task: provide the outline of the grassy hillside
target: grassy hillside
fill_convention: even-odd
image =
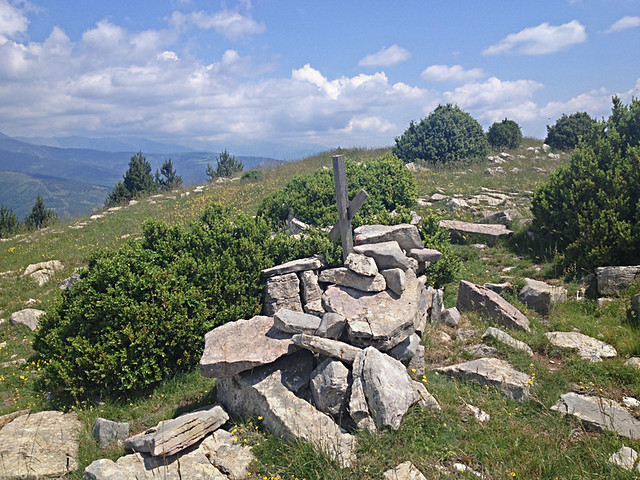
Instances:
[[[461,382],[448,382],[433,372],[433,367],[470,357],[465,348],[479,341],[488,324],[475,315],[464,315],[460,330],[468,332],[464,339],[451,328],[428,328],[425,337],[427,372],[423,380],[444,409],[439,413],[411,409],[399,431],[359,435],[358,462],[347,472],[304,444],[283,443],[262,430],[255,418],[236,424],[242,440],[254,446],[258,460],[253,470],[260,478],[355,479],[381,478],[383,471],[409,459],[429,478],[451,478],[453,462],[461,462],[484,473],[486,479],[523,478],[635,478],[607,462],[608,456],[624,445],[640,450],[640,441],[629,441],[613,434],[589,432],[549,409],[563,392],[572,391],[599,393],[620,401],[624,396],[640,397],[637,371],[623,365],[624,358],[640,355],[640,336],[636,326],[626,320],[630,292],[600,309],[594,300],[570,300],[545,317],[525,308],[513,295],[509,297],[532,321],[532,331],[512,334],[532,346],[536,356],[532,359],[496,344],[501,356],[534,378],[533,401],[523,404],[508,400],[496,391]],[[208,203],[215,200],[254,214],[261,198],[284,185],[293,175],[331,166],[332,152],[325,152],[297,162],[265,168],[262,180],[251,182],[238,180],[154,196],[118,210],[101,212],[99,217],[82,219],[0,242],[0,317],[8,319],[10,314],[29,305],[46,310],[59,294],[54,281],[42,287],[21,275],[28,264],[57,258],[66,266],[55,278],[61,281],[86,264],[89,254],[97,248],[114,249],[140,234],[143,219],[154,218],[181,225],[197,217]],[[541,149],[541,142],[527,138],[524,146],[497,159],[501,152],[493,153],[494,159],[480,164],[461,164],[416,170],[419,196],[426,198],[437,192],[466,199],[491,191],[504,193],[527,220],[531,194],[554,168],[568,161],[568,154],[550,155]],[[73,404],[65,407],[79,412],[85,426],[81,448],[81,470],[71,478],[81,478],[83,468],[96,458],[116,458],[125,452],[116,446],[102,451],[90,437],[90,430],[97,416],[130,423],[135,433],[184,411],[215,401],[215,384],[195,371],[168,381],[145,398],[125,398],[100,404]],[[39,410],[50,408],[38,386],[39,368],[31,357],[33,334],[28,329],[8,326],[0,330],[0,415],[24,408]],[[510,281],[520,285],[526,276],[558,282],[545,259],[524,247],[500,242],[495,246],[454,245],[463,262],[462,277],[476,283]],[[569,330],[573,328],[611,343],[619,351],[619,358],[596,364],[577,359],[575,355],[546,344],[543,333],[551,329]],[[447,218],[476,219],[505,205],[492,206],[479,201],[472,209],[452,211],[442,201],[416,208],[419,214],[434,208]],[[380,156],[385,150],[341,150],[345,157],[362,161]],[[478,423],[466,408],[467,403],[478,407],[492,415],[489,423]],[[445,286],[445,307],[454,306],[457,293],[457,282]],[[567,284],[570,298],[575,298],[580,284]],[[454,340],[443,344],[443,331]],[[25,364],[11,363],[23,357]],[[470,473],[459,478],[476,478]]]

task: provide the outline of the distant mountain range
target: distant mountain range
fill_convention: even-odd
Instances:
[[[205,183],[207,162],[215,166],[218,152],[194,152],[178,145],[170,145],[138,139],[138,147],[129,146],[135,139],[85,139],[81,137],[66,137],[62,139],[16,139],[0,133],[0,204],[12,209],[21,220],[30,211],[38,194],[44,198],[46,206],[53,209],[60,218],[85,215],[103,205],[107,194],[126,172],[131,156],[141,150],[155,172],[167,158],[171,158],[175,169],[186,184]],[[236,155],[247,170],[282,162],[272,158]],[[76,145],[79,147],[71,148],[32,143],[38,141],[63,145]],[[119,146],[123,147],[122,151],[109,150]],[[162,153],[151,153],[155,148]],[[149,147],[149,153],[142,147]]]

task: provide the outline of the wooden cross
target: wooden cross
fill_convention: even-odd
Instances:
[[[336,241],[341,238],[343,250],[343,261],[345,261],[349,253],[353,253],[353,238],[351,221],[357,212],[368,198],[368,195],[365,190],[360,190],[353,200],[349,203],[344,160],[344,155],[334,155],[333,160],[334,179],[338,212],[338,223],[335,224],[329,233],[329,237],[332,241]]]

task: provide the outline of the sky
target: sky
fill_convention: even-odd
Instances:
[[[133,136],[215,152],[225,148],[238,155],[260,155],[287,158],[337,147],[375,147],[393,145],[412,120],[418,122],[441,104],[456,104],[487,128],[506,117],[519,123],[524,135],[544,139],[547,130],[561,115],[585,111],[597,119],[609,115],[613,94],[627,102],[640,95],[640,0],[410,0],[392,1],[370,0],[236,0],[215,1],[193,0],[0,0],[0,132],[15,137],[110,137]]]

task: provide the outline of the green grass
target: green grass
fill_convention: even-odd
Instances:
[[[409,459],[429,478],[452,478],[452,464],[459,461],[483,473],[487,479],[523,478],[532,479],[629,479],[635,476],[609,464],[607,458],[625,444],[640,451],[640,441],[630,441],[612,434],[585,431],[580,424],[549,410],[563,392],[572,391],[600,394],[619,400],[625,396],[640,396],[638,371],[623,365],[625,358],[640,355],[639,325],[628,316],[629,298],[640,289],[637,284],[612,303],[599,308],[594,300],[568,301],[544,317],[526,308],[512,295],[507,297],[531,319],[532,332],[509,332],[518,339],[527,342],[535,352],[534,358],[495,343],[500,356],[534,378],[533,400],[523,404],[505,399],[498,391],[463,382],[449,381],[432,371],[443,363],[470,359],[464,348],[479,341],[490,323],[475,315],[464,314],[460,329],[474,329],[476,333],[468,340],[441,345],[436,338],[439,329],[454,335],[447,327],[428,328],[422,341],[427,347],[427,388],[442,404],[440,413],[411,408],[398,432],[358,433],[357,462],[347,471],[305,442],[285,442],[264,431],[256,419],[237,420],[233,425],[242,442],[252,445],[258,460],[253,467],[252,476],[287,479],[380,479],[384,471]],[[8,319],[10,314],[27,306],[30,298],[37,301],[32,307],[46,309],[59,294],[56,283],[84,266],[95,249],[114,250],[139,235],[144,218],[157,218],[172,224],[184,224],[196,218],[211,200],[254,214],[262,197],[285,185],[292,176],[331,166],[332,152],[325,152],[300,161],[264,169],[261,180],[208,184],[200,193],[188,188],[147,199],[94,220],[84,218],[0,242],[0,317]],[[133,434],[194,408],[215,402],[215,383],[195,370],[168,380],[146,397],[61,405],[62,410],[77,411],[83,426],[80,449],[80,470],[69,477],[79,480],[85,467],[97,458],[117,458],[125,453],[123,447],[99,448],[89,434],[97,417],[130,422]],[[484,170],[495,165],[484,162],[423,169],[416,174],[419,195],[427,198],[439,189],[448,195],[459,194],[466,197],[483,193],[482,187],[513,194],[509,201],[528,218],[531,193],[553,168],[568,161],[567,153],[557,159],[526,149],[541,146],[541,142],[527,138],[523,147],[507,152],[513,156],[504,166],[505,175],[491,177]],[[525,277],[561,279],[549,262],[554,252],[540,252],[520,234],[515,239],[482,249],[464,244],[453,246],[463,261],[462,278],[478,283],[509,281],[521,287]],[[31,347],[33,333],[24,327],[0,326],[0,393],[0,415],[27,408],[37,411],[51,408],[38,386],[39,368]],[[543,335],[546,331],[576,329],[615,345],[621,357],[595,364],[578,359],[575,354],[551,346]],[[58,259],[66,266],[53,281],[41,287],[21,274],[29,263]],[[480,205],[473,211],[451,212],[440,203],[433,206],[446,218],[477,220],[485,211],[497,208]],[[389,149],[352,149],[338,152],[361,162],[381,155]],[[477,406],[491,415],[491,421],[481,425],[466,409],[465,402]],[[458,281],[445,285],[445,307],[455,306]],[[580,285],[567,284],[572,299]],[[468,473],[455,478],[476,478]],[[84,222],[84,229],[70,228]],[[8,364],[22,358],[26,363]],[[429,207],[418,207],[418,214]]]

